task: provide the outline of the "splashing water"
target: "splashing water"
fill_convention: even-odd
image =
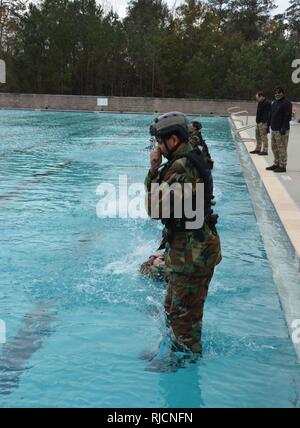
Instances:
[[[206,306],[203,339],[204,357],[194,364],[183,364],[184,369],[169,373],[145,370],[150,362],[140,359],[141,352],[156,350],[161,338],[165,334],[163,304],[166,285],[158,284],[140,276],[139,267],[159,245],[161,226],[149,220],[100,219],[96,216],[97,186],[103,182],[118,183],[119,175],[127,175],[131,182],[142,182],[148,168],[148,154],[145,150],[148,140],[148,127],[152,120],[152,116],[130,115],[0,111],[0,317],[7,325],[7,343],[0,351],[0,407],[7,407],[202,407],[299,407],[299,369],[274,282],[273,276],[227,120],[222,118],[203,118],[204,132],[215,160],[215,181],[224,259],[214,278]],[[36,309],[47,308],[46,314]]]

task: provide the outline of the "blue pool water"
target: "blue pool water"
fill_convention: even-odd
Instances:
[[[288,331],[250,198],[227,120],[223,118],[203,118],[205,134],[216,162],[215,181],[224,259],[214,278],[206,308],[204,328],[204,359],[174,373],[156,373],[145,371],[147,364],[139,358],[140,353],[158,343],[164,330],[161,313],[165,287],[141,277],[138,272],[139,266],[157,248],[161,232],[158,224],[149,220],[100,219],[96,216],[97,186],[103,182],[118,183],[119,175],[127,175],[132,182],[143,181],[148,165],[147,145],[150,116],[130,115],[0,111],[0,318],[6,322],[8,344],[0,349],[0,407],[9,407],[266,407],[299,407],[300,381],[296,355]]]

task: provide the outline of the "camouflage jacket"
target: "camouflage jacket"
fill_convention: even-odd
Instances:
[[[171,166],[167,169],[162,178],[162,169],[153,172],[149,171],[145,181],[147,201],[147,210],[150,217],[157,220],[163,220],[165,219],[162,214],[162,208],[163,204],[162,195],[158,198],[153,199],[153,195],[151,192],[153,183],[158,185],[165,183],[171,186],[175,184],[179,184],[182,186],[187,183],[191,183],[194,190],[196,183],[203,183],[203,179],[199,175],[195,168],[187,165],[187,158],[185,156],[193,149],[190,144],[186,145],[174,155],[173,160],[169,162]],[[172,218],[174,211],[174,205],[175,201],[171,197],[170,214]],[[153,206],[154,200],[155,202],[155,206]],[[181,196],[183,194],[182,190]]]
[[[211,159],[211,156],[207,145],[204,139],[203,138],[201,133],[200,133],[197,135],[195,134],[191,136],[189,142],[190,144],[194,149],[198,147],[202,150],[203,154],[208,158]]]
[[[211,271],[221,260],[221,252],[219,236],[212,232],[209,227],[205,224],[201,230],[189,231],[175,231],[171,242],[166,242],[166,252],[165,259],[167,268],[172,272],[187,275],[193,275],[200,276],[205,275],[207,270]],[[202,177],[199,177],[199,173],[194,167],[187,164],[187,159],[185,157],[175,160],[167,171],[162,181],[170,185],[177,183],[181,184],[190,183],[194,185],[197,183],[203,183]],[[154,172],[149,172],[145,180],[148,214],[152,219],[153,207],[151,205],[152,200],[151,190],[152,184],[161,184],[160,171]],[[175,159],[181,156],[188,154],[192,149],[191,144],[187,145],[175,155]],[[160,209],[160,215],[154,218],[157,220],[164,220]],[[162,205],[161,195],[157,200],[157,204]],[[171,215],[173,208],[171,199]]]

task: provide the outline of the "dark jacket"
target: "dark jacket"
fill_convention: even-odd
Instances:
[[[292,103],[284,97],[279,100],[275,100],[272,104],[270,124],[272,131],[286,131],[290,130],[290,122],[292,119]]]
[[[256,122],[257,124],[262,123],[268,123],[270,122],[271,108],[271,102],[266,99],[264,100],[259,102],[258,105],[257,111]]]

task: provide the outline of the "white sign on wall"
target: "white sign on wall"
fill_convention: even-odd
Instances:
[[[108,107],[109,103],[109,102],[108,98],[98,98],[97,101],[97,106],[100,107]]]
[[[4,61],[0,59],[0,83],[5,84],[6,82],[6,66],[5,61]]]

